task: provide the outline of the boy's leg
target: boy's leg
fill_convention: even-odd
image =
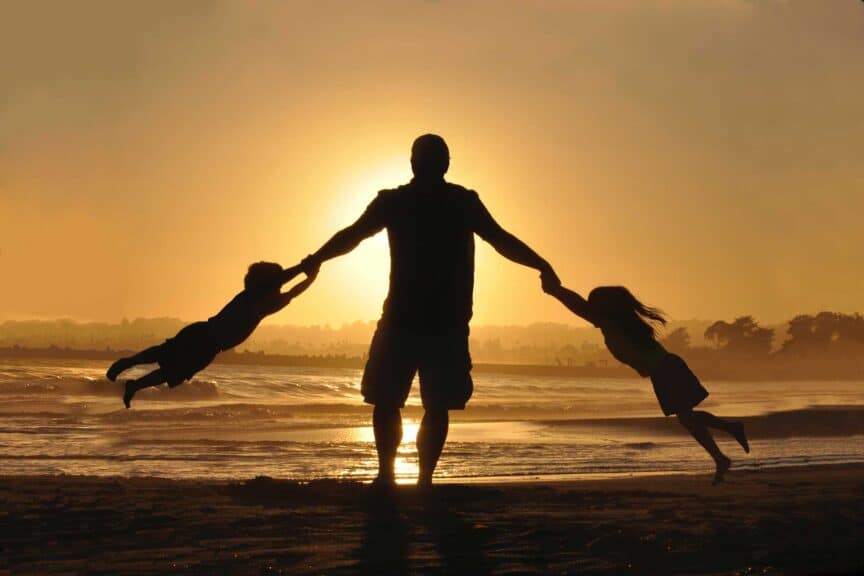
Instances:
[[[720,450],[708,429],[701,419],[696,417],[691,409],[686,411],[682,411],[677,414],[679,421],[690,433],[693,437],[709,454],[714,459],[716,468],[714,480],[715,484],[723,481],[723,477],[730,467],[731,461]]]
[[[157,345],[144,350],[130,357],[122,358],[113,363],[107,372],[106,376],[111,381],[115,381],[119,374],[128,369],[134,366],[142,364],[150,364],[157,363],[161,352],[161,345]]]
[[[419,461],[419,469],[418,486],[425,487],[431,486],[433,474],[445,444],[449,429],[449,413],[447,409],[426,409],[417,434],[416,443]]]
[[[746,436],[743,425],[741,422],[722,419],[706,411],[693,411],[694,416],[706,426],[725,431],[738,441],[746,453],[749,453],[749,443]]]
[[[398,447],[402,439],[402,424],[400,408],[375,405],[373,413],[373,427],[379,463],[379,469],[376,482],[384,484],[395,484],[395,461]]]
[[[144,388],[161,385],[167,381],[161,369],[157,369],[136,380],[130,380],[126,382],[123,400],[127,409],[130,408],[132,398],[140,390]]]

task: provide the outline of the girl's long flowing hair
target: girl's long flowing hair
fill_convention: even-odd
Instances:
[[[633,338],[656,338],[655,324],[666,324],[667,320],[660,309],[647,306],[638,300],[625,286],[600,286],[591,291],[588,298],[589,306],[596,311],[599,316],[609,320]]]

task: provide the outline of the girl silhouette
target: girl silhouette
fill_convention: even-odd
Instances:
[[[618,360],[636,370],[641,376],[650,378],[661,409],[665,415],[675,414],[679,421],[714,460],[716,468],[714,483],[721,483],[732,462],[722,453],[710,432],[710,428],[722,430],[734,437],[745,451],[749,453],[749,445],[742,423],[720,418],[706,411],[693,411],[695,407],[708,396],[708,392],[680,356],[667,351],[657,340],[653,323],[665,324],[666,320],[660,310],[643,305],[627,288],[620,286],[600,286],[591,291],[587,300],[578,294],[560,285],[543,286],[547,292],[555,297],[570,310],[600,329],[610,353]]]

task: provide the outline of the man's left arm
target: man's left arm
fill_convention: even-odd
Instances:
[[[551,265],[531,248],[518,238],[501,227],[494,219],[475,193],[473,193],[475,205],[473,209],[474,231],[494,248],[499,254],[512,261],[527,267],[534,268],[540,272],[544,287],[549,287],[560,285],[560,281]]]

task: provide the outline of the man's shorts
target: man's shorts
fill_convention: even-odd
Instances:
[[[361,389],[365,401],[376,406],[403,407],[410,391],[415,374],[419,371],[421,397],[424,408],[432,409],[463,410],[473,391],[473,384],[470,373],[472,367],[468,345],[468,323],[455,323],[449,326],[436,326],[418,322],[409,324],[383,318],[379,323],[372,341],[362,381]]]

